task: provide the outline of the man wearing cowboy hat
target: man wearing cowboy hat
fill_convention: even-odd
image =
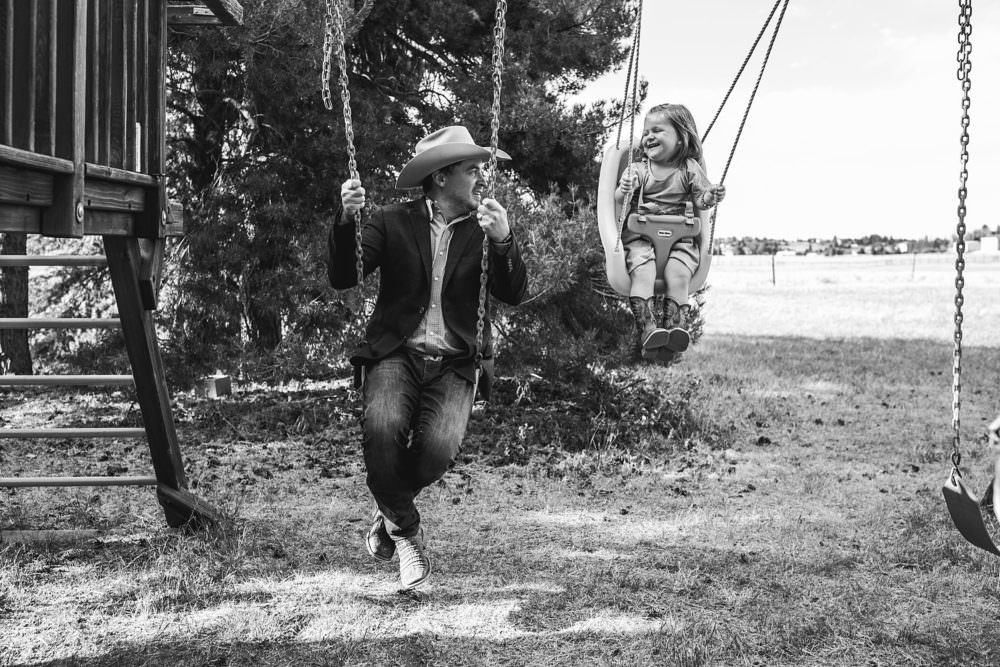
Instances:
[[[422,489],[441,478],[456,458],[472,409],[477,379],[484,394],[488,391],[488,372],[480,378],[476,362],[476,341],[483,239],[488,237],[488,290],[495,298],[515,306],[527,291],[526,270],[503,207],[497,201],[483,198],[487,184],[483,168],[491,150],[477,145],[466,128],[454,125],[432,133],[417,143],[414,157],[402,168],[395,186],[401,189],[423,187],[423,197],[406,203],[378,208],[363,229],[362,249],[365,274],[380,268],[380,290],[364,339],[351,356],[352,365],[363,370],[363,446],[368,486],[378,506],[372,526],[365,537],[366,548],[375,559],[387,561],[398,553],[402,587],[412,588],[426,581],[431,569],[424,547],[424,535],[414,500]],[[329,237],[331,285],[339,289],[356,286],[354,215],[365,205],[365,191],[358,180],[347,180],[341,188],[342,206]],[[488,371],[492,363],[492,339],[488,307],[483,325],[482,364]],[[506,153],[497,149],[497,159],[511,159]]]

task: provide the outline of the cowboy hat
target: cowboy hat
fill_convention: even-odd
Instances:
[[[397,179],[396,188],[401,189],[418,187],[427,176],[438,170],[451,164],[471,159],[489,160],[491,152],[490,148],[480,146],[475,143],[469,131],[464,126],[449,126],[428,135],[416,144],[414,157],[402,168]],[[511,156],[497,148],[496,159],[509,160]]]

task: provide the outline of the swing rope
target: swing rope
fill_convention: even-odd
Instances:
[[[496,8],[494,32],[494,45],[492,57],[493,72],[492,76],[493,90],[493,100],[491,108],[491,122],[490,155],[487,166],[487,173],[490,179],[489,186],[489,197],[494,199],[497,176],[497,153],[499,140],[500,112],[507,5],[506,0],[498,0]],[[489,238],[484,234],[481,251],[480,276],[475,345],[475,367],[478,375],[483,355],[482,350],[486,315],[487,289],[489,274]]]
[[[618,124],[618,129],[616,141],[616,149],[620,149],[621,145],[621,136],[627,109],[631,109],[633,119],[636,111],[636,102],[634,98],[634,90],[630,106],[630,87],[632,83],[633,72],[638,73],[637,62],[639,41],[641,30],[641,21],[642,15],[641,10],[642,0],[640,0],[637,10],[636,23],[633,29],[632,44],[630,50],[630,54],[624,91],[623,92],[621,111]]]
[[[758,75],[742,117],[736,136],[731,147],[730,152],[718,185],[723,185],[727,175],[753,103],[759,88],[774,45],[779,32],[790,0],[783,0],[784,3],[779,14],[759,71]],[[709,224],[710,228],[708,246],[708,252],[711,253],[714,242],[718,204],[712,210]],[[770,16],[767,22],[770,23]],[[757,48],[755,43],[753,48]]]
[[[622,109],[622,114],[619,121],[616,149],[620,149],[620,139],[627,107],[630,121],[628,161],[628,168],[631,174],[636,172],[633,161],[635,120],[638,110],[639,55],[640,50],[643,0],[638,1],[636,17]],[[617,232],[616,251],[620,250],[622,244],[621,237],[623,228],[628,217],[634,192],[634,187],[626,193],[617,224]],[[631,83],[631,96],[628,94]]]
[[[742,75],[772,19],[776,10],[783,0],[776,0],[771,10],[738,71],[708,127],[705,131],[701,138],[702,143],[705,142]]]

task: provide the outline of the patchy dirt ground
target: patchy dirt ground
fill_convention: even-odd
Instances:
[[[989,665],[997,663],[999,583],[996,559],[967,545],[951,527],[940,495],[950,444],[950,347],[917,340],[827,340],[707,336],[681,365],[666,369],[613,369],[590,387],[569,387],[526,375],[501,382],[499,403],[478,410],[459,465],[420,498],[435,574],[421,594],[400,594],[393,566],[370,561],[360,543],[370,506],[357,449],[354,407],[345,387],[333,385],[243,389],[227,400],[177,397],[178,424],[192,487],[228,517],[217,530],[188,534],[167,529],[150,490],[16,490],[0,494],[0,529],[86,528],[97,531],[66,543],[0,543],[0,665],[222,664],[339,665],[675,664],[680,665]],[[4,442],[0,463],[3,475],[52,469],[143,474],[149,469],[141,443]],[[991,385],[1000,352],[972,347],[966,354],[965,472],[973,487],[982,488],[992,462],[979,434],[1000,403],[1000,389]],[[125,394],[35,394],[3,395],[0,417],[7,426],[52,417],[59,424],[75,423],[82,408],[110,424],[135,423],[135,409]]]

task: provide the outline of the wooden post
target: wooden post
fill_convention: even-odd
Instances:
[[[144,212],[136,216],[136,235],[145,238],[159,238],[165,235],[168,204],[163,176],[165,172],[165,133],[166,115],[165,110],[166,98],[165,94],[167,15],[166,2],[151,2],[148,6],[148,24],[146,56],[146,68],[144,73],[146,104],[146,115],[143,119],[146,151],[142,161],[145,172],[158,179],[158,185],[147,189]]]
[[[143,263],[138,238],[103,236],[104,246],[118,307],[124,337],[133,372],[134,381],[158,485],[158,499],[164,509],[167,521],[173,528],[184,525],[214,523],[219,519],[215,510],[185,491],[187,484],[170,405],[170,399],[163,366],[159,353],[151,311],[144,309],[139,274]]]
[[[771,258],[771,267],[772,285],[776,285],[776,270],[775,263],[776,253],[772,253]]]
[[[72,174],[60,175],[55,178],[53,203],[42,212],[41,232],[48,236],[79,237],[83,235],[84,210],[83,195],[84,191],[86,59],[87,0],[68,0],[58,5],[58,49],[57,56],[59,77],[56,117],[56,154],[73,162],[74,170]]]

